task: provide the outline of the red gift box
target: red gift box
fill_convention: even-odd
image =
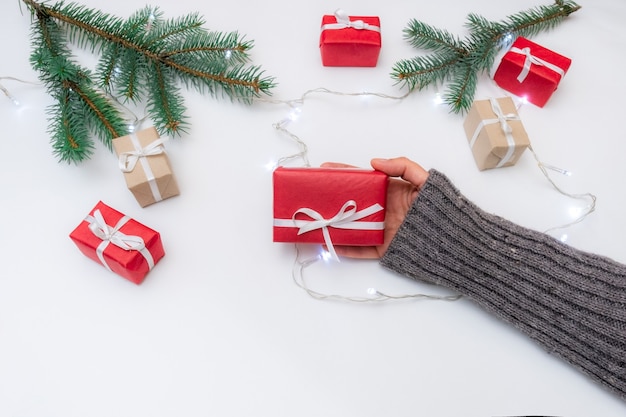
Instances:
[[[147,274],[164,255],[164,251],[159,233],[110,207],[100,201],[92,210],[88,216],[71,232],[70,237],[84,255],[103,265],[108,269],[136,284],[141,284]]]
[[[544,106],[557,88],[561,80],[568,70],[571,64],[570,59],[522,37],[518,37],[510,49],[503,57],[494,75],[494,81],[502,88],[520,97],[524,97],[530,102],[540,107]]]
[[[381,47],[380,18],[373,16],[349,16],[339,9],[334,15],[323,15],[319,45],[323,66],[346,67],[376,67]]]
[[[362,169],[318,168],[296,168],[278,167],[273,173],[274,200],[274,217],[273,242],[312,243],[327,244],[330,252],[334,255],[333,245],[381,245],[384,240],[384,224],[388,179],[387,175],[379,171]]]

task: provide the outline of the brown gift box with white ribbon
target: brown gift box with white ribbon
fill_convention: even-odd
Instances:
[[[151,127],[113,140],[113,147],[119,159],[119,166],[123,173],[128,187],[141,207],[144,207],[174,196],[179,195],[179,189],[171,168],[169,160],[158,133],[154,127]]]
[[[510,96],[496,99],[478,100],[473,103],[464,122],[464,129],[477,166],[481,170],[511,166],[516,163],[530,143],[527,133],[519,117],[514,102]]]

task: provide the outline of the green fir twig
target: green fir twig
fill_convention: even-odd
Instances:
[[[572,1],[566,0],[557,0],[551,5],[538,7],[512,15],[499,22],[492,22],[479,15],[473,14],[468,15],[466,26],[469,30],[469,34],[465,39],[461,39],[444,30],[438,29],[415,19],[411,20],[404,31],[405,39],[415,48],[431,50],[432,54],[399,61],[394,65],[391,77],[411,90],[421,90],[433,84],[449,82],[449,86],[443,97],[444,101],[454,113],[467,112],[473,101],[479,74],[490,70],[498,52],[506,44],[506,40],[517,36],[532,37],[540,32],[552,29],[581,7]]]
[[[210,32],[203,28],[204,20],[196,13],[173,19],[165,20],[157,7],[146,7],[124,19],[74,3],[57,2],[51,5],[33,0],[22,0],[32,14],[32,44],[31,63],[56,103],[49,108],[50,131],[54,153],[63,161],[77,163],[90,157],[94,149],[93,134],[110,149],[112,139],[127,134],[129,124],[112,97],[136,104],[144,104],[150,118],[161,133],[179,135],[188,126],[184,101],[179,84],[216,96],[226,96],[233,100],[249,103],[262,94],[269,94],[274,85],[274,78],[265,76],[261,67],[249,65],[249,51],[254,44],[235,33]],[[89,49],[100,58],[94,73],[78,64],[70,49],[70,45]]]

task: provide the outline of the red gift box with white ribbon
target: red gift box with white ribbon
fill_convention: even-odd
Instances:
[[[112,208],[100,201],[77,227],[70,233],[70,237],[82,253],[93,260],[101,264],[111,271],[123,277],[136,284],[141,284],[148,273],[165,254],[159,233],[135,220]]]
[[[527,100],[540,107],[544,106],[556,90],[559,84],[571,65],[571,59],[557,53],[522,37],[518,37],[503,57],[494,75],[493,79],[501,88]]]
[[[273,209],[274,213],[273,242],[310,243],[325,244],[335,258],[333,245],[357,245],[361,246],[378,245],[384,243],[384,226],[388,176],[380,171],[354,168],[301,168],[279,167],[273,172],[273,186],[274,192]]]
[[[319,43],[323,66],[333,67],[376,67],[382,44],[381,38],[380,19],[375,16],[348,16],[343,10],[337,10],[334,15],[323,15]]]

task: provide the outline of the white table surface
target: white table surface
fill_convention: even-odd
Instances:
[[[99,144],[92,159],[78,166],[57,163],[48,140],[46,107],[52,102],[42,87],[0,80],[20,102],[19,107],[0,95],[1,150],[0,293],[0,417],[227,416],[482,416],[533,415],[617,417],[626,415],[626,404],[559,359],[548,354],[522,334],[465,300],[453,303],[417,301],[360,304],[312,299],[292,282],[293,245],[271,243],[272,190],[269,163],[299,150],[295,143],[272,127],[290,114],[288,105],[257,102],[248,106],[184,90],[191,128],[187,136],[167,142],[168,151],[182,195],[142,209],[127,189],[114,156]],[[287,101],[318,87],[344,93],[373,92],[397,97],[405,93],[389,76],[394,62],[422,54],[404,41],[402,31],[412,17],[465,36],[465,16],[472,11],[493,20],[549,1],[533,0],[487,1],[443,0],[435,2],[377,1],[310,2],[278,1],[207,2],[162,0],[155,2],[169,18],[196,11],[205,16],[209,30],[240,31],[256,43],[250,55],[278,82],[272,98]],[[552,176],[565,191],[597,195],[597,211],[579,224],[554,233],[573,246],[626,262],[623,180],[626,143],[623,122],[626,3],[615,0],[582,1],[583,8],[553,30],[532,39],[573,59],[571,68],[545,109],[524,105],[519,111],[538,156],[547,163],[572,171],[571,177]],[[308,95],[298,120],[287,126],[308,145],[311,165],[333,160],[367,167],[371,157],[409,156],[427,168],[443,170],[477,205],[528,227],[544,230],[570,221],[587,203],[560,195],[541,173],[528,151],[514,167],[483,172],[477,171],[462,128],[463,117],[434,102],[437,90],[433,88],[399,100],[324,94]],[[67,236],[99,199],[160,232],[167,255],[138,287],[83,256]],[[321,65],[318,46],[320,17],[340,7],[354,15],[380,15],[384,43],[377,68],[326,68]],[[323,291],[363,297],[371,287],[394,294],[447,292],[397,276],[370,260],[314,264],[305,272],[310,286]],[[29,65],[29,15],[21,14],[18,1],[0,2],[1,75],[37,81]],[[82,0],[83,4],[125,17],[146,4],[138,0]],[[476,99],[506,95],[485,74],[479,81]],[[94,57],[80,50],[82,62],[90,66]]]

